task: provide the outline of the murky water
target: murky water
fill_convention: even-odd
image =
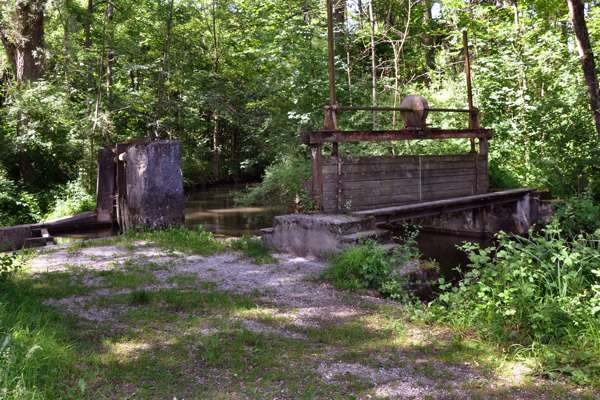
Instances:
[[[464,251],[458,248],[466,242],[470,242],[486,247],[491,244],[491,240],[468,236],[457,235],[428,232],[421,232],[417,238],[417,243],[423,258],[435,260],[440,265],[440,271],[444,277],[449,280],[455,280],[460,278],[460,274],[456,269],[459,268],[464,271],[469,262],[468,258]]]
[[[231,185],[208,189],[188,194],[185,205],[185,225],[192,227],[200,225],[219,236],[232,236],[253,235],[258,233],[260,229],[272,226],[274,216],[282,214],[287,211],[279,207],[264,206],[260,207],[239,207],[235,205],[234,197],[236,193],[245,187],[238,185]]]
[[[287,213],[286,208],[265,206],[259,207],[242,207],[236,206],[234,198],[239,191],[244,189],[244,185],[228,185],[187,193],[185,207],[185,224],[189,227],[203,226],[207,230],[221,237],[239,237],[243,235],[257,235],[262,228],[271,227],[275,216]],[[468,260],[464,252],[456,247],[467,241],[487,245],[489,241],[468,237],[445,234],[422,232],[417,239],[418,246],[424,258],[436,260],[440,265],[443,275],[448,278],[453,278],[459,275],[453,270],[458,266],[467,266]],[[107,236],[111,235],[111,230],[103,230],[69,235],[60,239],[61,242]]]

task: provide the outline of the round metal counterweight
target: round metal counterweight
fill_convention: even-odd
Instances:
[[[399,112],[406,128],[415,128],[422,129],[426,127],[426,121],[428,113],[428,102],[424,97],[417,95],[410,95],[405,97],[401,103],[400,107],[407,110]]]

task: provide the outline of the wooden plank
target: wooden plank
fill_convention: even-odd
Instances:
[[[322,195],[323,191],[322,168],[322,153],[321,146],[315,145],[317,146],[311,146],[312,175],[312,195],[316,210],[322,210]]]
[[[382,188],[388,189],[397,188],[402,189],[408,187],[419,187],[419,178],[407,178],[405,179],[376,180],[352,181],[342,181],[342,187],[345,193],[349,191],[359,190],[364,191],[378,190]],[[421,186],[431,186],[435,187],[450,186],[463,183],[472,184],[475,178],[474,174],[467,176],[428,177],[421,180]]]
[[[343,163],[348,165],[365,164],[381,164],[390,163],[394,164],[397,163],[409,162],[418,163],[419,159],[424,160],[451,161],[458,160],[469,161],[473,161],[473,156],[470,152],[466,154],[442,155],[414,155],[392,156],[375,156],[353,157],[343,157]],[[330,166],[335,166],[336,162],[335,157],[323,158],[323,165]]]
[[[420,174],[422,179],[449,177],[457,177],[470,178],[475,176],[475,172],[474,169],[458,169],[456,170],[429,170],[421,171],[421,175],[418,171],[393,171],[384,171],[370,174],[368,173],[352,173],[344,174],[343,180],[346,182],[359,182],[376,180],[386,184],[388,180],[411,179],[418,179]],[[325,175],[323,179],[325,183],[331,182],[335,182],[337,177],[334,175]],[[481,180],[485,175],[480,175]]]

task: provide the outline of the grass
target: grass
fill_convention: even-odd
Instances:
[[[339,293],[354,312],[341,319],[322,322],[317,326],[295,324],[294,313],[302,312],[264,301],[261,295],[221,292],[213,283],[200,281],[193,273],[174,274],[167,281],[173,288],[145,287],[153,281],[152,272],[171,266],[151,263],[132,254],[133,261],[113,265],[109,273],[77,268],[34,276],[22,273],[0,289],[0,338],[9,333],[8,354],[0,341],[0,390],[6,389],[8,399],[87,399],[140,398],[264,399],[269,398],[326,399],[378,398],[368,378],[342,374],[331,380],[324,379],[320,367],[341,363],[361,365],[373,371],[407,369],[403,380],[415,375],[430,380],[435,390],[443,390],[456,379],[449,364],[481,371],[490,377],[510,369],[510,362],[500,349],[468,335],[459,335],[443,326],[412,321],[406,309],[386,303],[369,303],[350,293]],[[574,397],[571,388],[558,382],[542,388],[532,387],[528,381],[519,382],[515,390],[510,387],[493,389],[466,380],[460,388],[464,393],[447,392],[449,398],[509,399],[529,392],[532,398],[587,398],[586,390]],[[66,317],[61,307],[53,308],[42,304],[48,298],[68,300],[73,295],[80,299],[91,280],[103,293],[89,297],[84,307],[114,312],[111,320],[95,321]],[[269,329],[250,330],[245,321],[256,322]],[[299,333],[290,337],[284,332]]]
[[[233,241],[230,244],[231,248],[235,250],[241,251],[250,258],[257,264],[272,264],[277,263],[277,259],[273,257],[268,249],[264,245],[261,239],[257,237],[243,236],[243,237]]]
[[[205,230],[200,226],[194,229],[183,227],[172,227],[161,230],[148,230],[130,231],[122,235],[99,239],[87,240],[78,241],[69,247],[69,252],[76,253],[84,248],[103,246],[116,246],[130,252],[134,251],[136,247],[135,242],[150,242],[170,252],[178,252],[189,254],[210,255],[224,251],[227,246],[215,239],[211,232]]]
[[[78,390],[74,378],[77,359],[71,343],[69,331],[73,326],[73,321],[49,307],[42,304],[40,294],[29,281],[11,282],[1,284],[0,291],[0,397],[4,399],[46,399],[61,398],[77,394]]]

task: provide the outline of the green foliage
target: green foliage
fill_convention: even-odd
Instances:
[[[593,233],[600,228],[600,205],[596,202],[588,195],[583,195],[570,198],[563,202],[557,205],[555,217],[563,233],[570,237],[574,237],[582,233]]]
[[[313,205],[308,192],[305,187],[305,183],[311,179],[310,163],[305,157],[297,155],[289,155],[282,158],[268,167],[262,181],[259,185],[249,189],[250,190],[242,194],[236,201],[242,205],[276,205],[289,206],[297,203],[307,210],[312,209]]]
[[[133,305],[145,305],[150,303],[152,299],[152,296],[150,292],[146,290],[138,290],[131,292],[129,295],[129,303]]]
[[[95,202],[95,198],[85,190],[80,180],[69,182],[69,183],[56,193],[56,200],[51,210],[45,217],[46,220],[52,220],[64,217],[72,216],[81,212],[94,210],[96,205]]]
[[[172,227],[161,230],[153,230],[131,231],[126,234],[124,239],[128,241],[137,240],[143,240],[152,242],[159,246],[171,251],[177,251],[185,253],[189,253],[205,255],[210,255],[224,250],[225,246],[220,242],[215,239],[212,233],[205,230],[200,226],[193,229],[182,227]]]
[[[34,222],[40,218],[40,211],[35,198],[29,193],[19,189],[16,184],[4,176],[0,169],[0,226],[7,226],[30,223]]]
[[[507,344],[512,348],[538,357],[543,371],[548,373],[561,372],[571,375],[576,381],[583,382],[600,379],[600,313],[600,250],[598,233],[567,240],[555,223],[539,234],[533,234],[530,238],[510,237],[504,233],[497,236],[497,248],[482,249],[470,243],[464,246],[471,263],[468,271],[458,286],[454,287],[442,281],[443,294],[431,304],[430,313],[436,319],[447,322],[458,328],[473,328],[485,337]]]
[[[11,279],[18,271],[22,269],[23,265],[17,255],[13,253],[0,253],[0,284],[4,283]]]
[[[375,241],[367,241],[360,245],[348,248],[332,258],[330,262],[330,266],[325,273],[325,278],[332,282],[335,287],[342,289],[356,290],[359,289],[378,289],[390,274],[393,266],[389,252]]]
[[[76,357],[74,351],[67,341],[69,325],[65,319],[52,309],[44,305],[29,285],[17,283],[9,280],[0,283],[0,397],[4,399],[52,399],[61,398],[72,390],[69,388],[75,369]]]
[[[277,260],[273,257],[268,249],[264,245],[261,239],[257,237],[248,236],[244,236],[240,238],[232,241],[230,245],[233,249],[244,252],[249,257],[257,264],[270,264],[277,263]]]
[[[420,254],[413,239],[407,240],[395,249],[393,253],[375,241],[366,241],[356,246],[351,247],[332,257],[328,269],[324,272],[324,277],[339,289],[355,290],[364,289],[375,289],[385,296],[395,300],[408,301],[412,300],[412,294],[409,290],[411,285],[409,277],[399,273],[411,263],[421,264],[419,260]]]

